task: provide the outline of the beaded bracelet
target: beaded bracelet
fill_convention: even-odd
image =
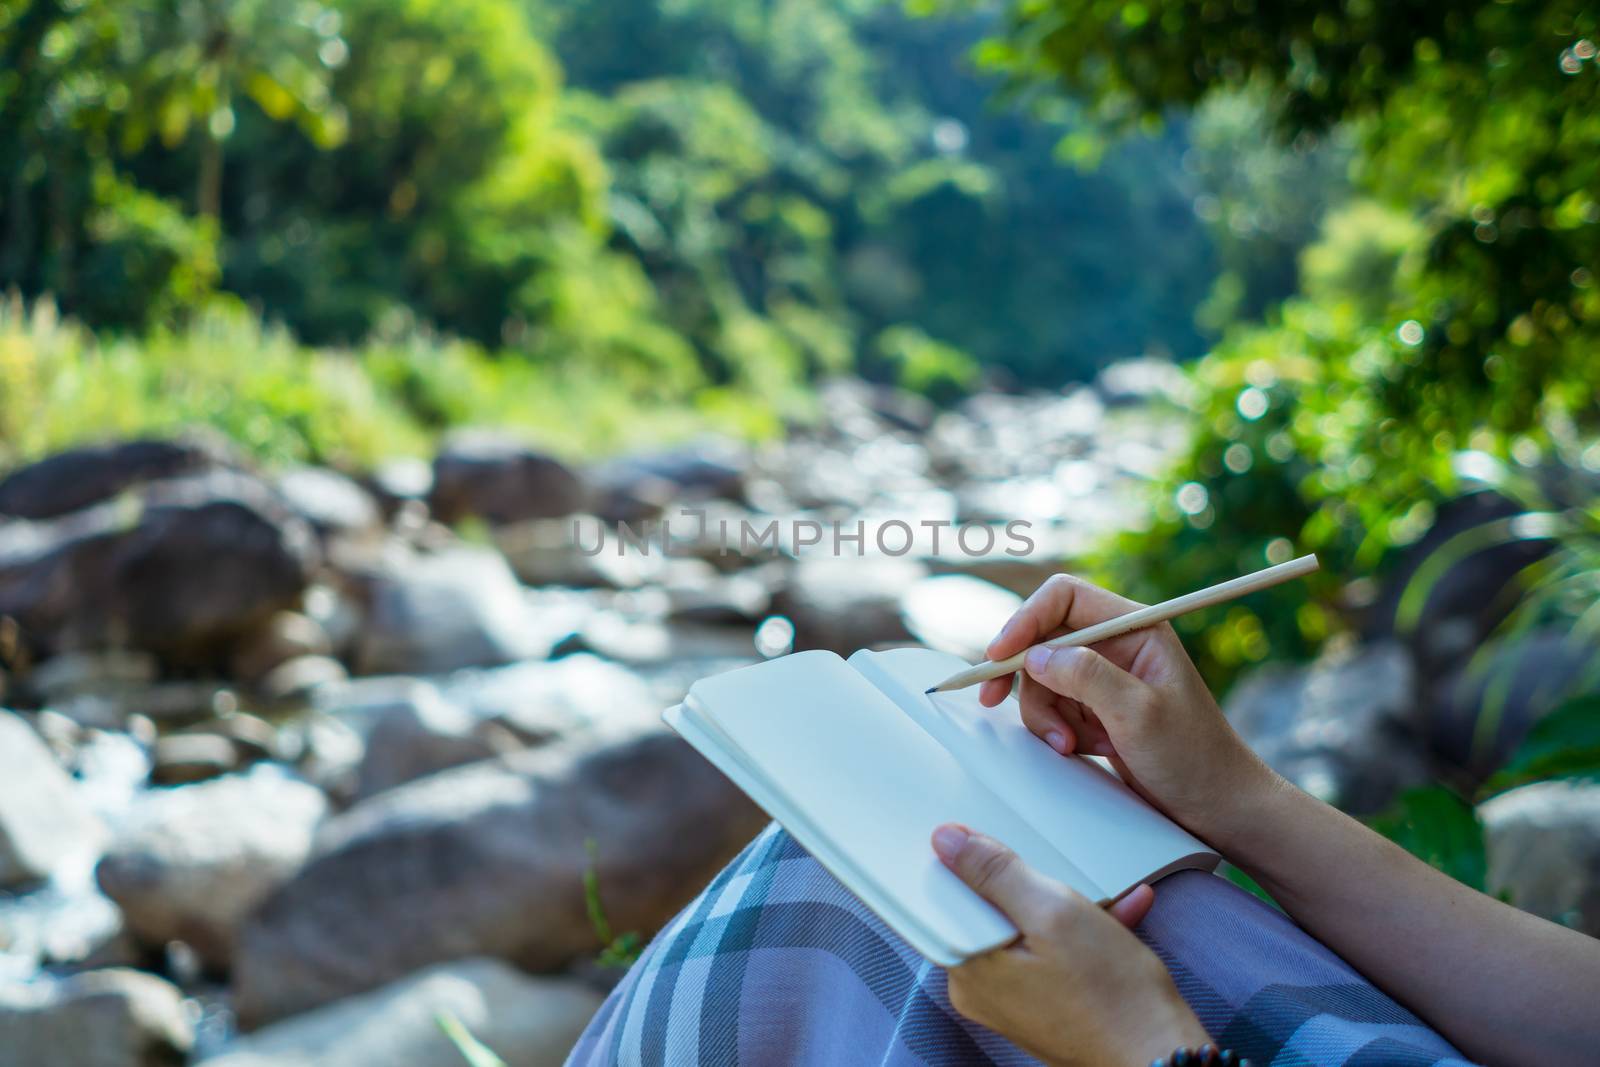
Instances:
[[[1240,1057],[1231,1049],[1219,1049],[1210,1043],[1196,1047],[1181,1047],[1164,1057],[1152,1061],[1150,1067],[1253,1067],[1250,1060]]]

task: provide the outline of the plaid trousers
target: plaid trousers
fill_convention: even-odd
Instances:
[[[919,957],[774,823],[759,835],[692,903],[662,930],[606,1001],[570,1055],[569,1067],[618,1064],[1023,1065],[1037,1062],[1009,1041],[955,1013],[948,1000],[944,970]],[[1162,958],[1182,995],[1216,1042],[1271,1067],[1440,1067],[1466,1063],[1446,1041],[1274,909],[1217,876],[1188,870],[1165,878],[1138,935]]]

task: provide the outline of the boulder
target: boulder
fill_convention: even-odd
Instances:
[[[351,479],[335,471],[317,467],[300,467],[283,472],[277,479],[277,490],[291,508],[325,536],[358,536],[376,533],[382,521],[377,503],[368,491]]]
[[[130,811],[127,824],[95,870],[100,889],[121,907],[128,931],[143,944],[157,948],[175,940],[189,944],[206,967],[221,971],[229,965],[239,924],[262,899],[297,870],[311,849],[315,827],[328,811],[322,791],[264,765],[247,774],[230,775],[197,784],[143,793]]]
[[[236,769],[240,761],[237,748],[229,738],[209,733],[182,733],[159,738],[152,749],[151,784],[167,786],[187,784],[212,779]]]
[[[355,797],[362,799],[429,774],[508,752],[520,747],[513,735],[504,728],[477,718],[469,712],[445,700],[434,685],[420,685],[410,694],[372,712],[372,720],[366,732],[365,751],[358,773]]]
[[[1428,696],[1426,728],[1431,751],[1471,780],[1483,782],[1509,758],[1535,724],[1564,701],[1585,691],[1594,659],[1594,644],[1561,628],[1528,631],[1485,642],[1476,653],[1437,680]]]
[[[368,993],[359,994],[266,1027],[233,1041],[218,1057],[204,1060],[205,1067],[463,1067],[462,1054],[440,1030],[439,1017],[452,1018],[506,1063],[524,1067],[559,1067],[604,997],[575,979],[528,976],[493,958],[476,957],[433,966]]]
[[[58,981],[43,980],[0,986],[0,1061],[10,1067],[175,1067],[183,1063],[193,1042],[193,1030],[178,989],[154,975],[123,968],[110,968],[80,973]]]
[[[1477,811],[1485,829],[1488,892],[1505,895],[1515,906],[1600,938],[1600,781],[1559,780],[1531,784],[1511,790],[1482,804]]]
[[[501,664],[545,654],[549,646],[540,637],[527,597],[501,556],[491,550],[462,546],[433,554],[407,554],[368,577],[365,584],[366,626],[358,636],[355,659],[359,674],[420,674],[443,673],[461,668]]]
[[[134,500],[115,500],[51,521],[0,524],[0,614],[15,617],[30,648],[37,654],[67,649],[128,647],[148,650],[173,662],[202,663],[223,660],[231,644],[277,611],[292,605],[303,592],[318,552],[310,528],[257,479],[230,471],[214,471],[146,484]]]
[[[661,706],[640,677],[624,666],[587,654],[575,654],[551,661],[532,661],[491,669],[461,673],[452,678],[444,691],[450,702],[467,710],[471,719],[504,727],[528,745],[539,745],[565,738],[575,738],[628,726],[654,724]]]
[[[185,439],[145,439],[70,449],[13,471],[0,482],[0,515],[35,520],[56,518],[106,500],[143,483],[234,464],[225,446],[212,439],[196,437]]]
[[[1415,671],[1406,650],[1391,641],[1362,648],[1333,649],[1308,666],[1269,665],[1254,670],[1235,684],[1223,707],[1233,726],[1271,767],[1309,793],[1352,813],[1365,814],[1384,809],[1401,791],[1429,781],[1429,770],[1415,725]]]
[[[348,679],[348,672],[342,663],[332,657],[321,655],[303,655],[281,662],[255,683],[255,692],[267,705],[283,705],[309,702],[324,690],[338,687]]]
[[[723,441],[705,441],[669,450],[621,457],[597,465],[587,472],[593,512],[604,521],[634,522],[659,515],[671,504],[687,504],[712,499],[738,499],[742,494],[744,469],[748,459],[742,449]]]
[[[104,827],[80,797],[73,783],[46,745],[27,722],[11,712],[0,710],[0,888],[8,888],[44,880],[65,859],[95,849],[104,838]]]
[[[254,682],[285,661],[304,655],[329,655],[332,651],[332,643],[323,625],[298,611],[281,611],[273,614],[241,639],[234,649],[230,664],[233,677],[246,682]]]
[[[454,524],[468,517],[479,517],[492,525],[563,516],[581,510],[585,501],[584,485],[570,468],[551,456],[532,449],[515,439],[483,432],[472,432],[449,437],[433,462],[433,483],[428,501],[432,514],[443,523]]]
[[[1421,539],[1406,548],[1391,569],[1373,605],[1366,611],[1363,629],[1368,638],[1396,636],[1407,643],[1425,677],[1454,668],[1510,613],[1519,595],[1515,580],[1524,569],[1550,553],[1552,541],[1525,537],[1490,536],[1474,551],[1465,551],[1442,567],[1434,557],[1450,541],[1473,530],[1491,529],[1489,524],[1510,519],[1524,510],[1519,504],[1493,491],[1481,490],[1446,502],[1438,508],[1433,525]],[[1422,623],[1408,630],[1399,614],[1407,597],[1416,605],[1414,617]]]
[[[1021,605],[1022,597],[1009,590],[978,578],[959,574],[925,577],[907,588],[900,599],[901,613],[907,627],[921,644],[972,660],[982,659],[984,650],[1005,623]]]
[[[328,822],[319,836],[317,854],[294,878],[271,895],[244,926],[233,969],[240,1023],[248,1029],[372,988],[434,963],[471,955],[492,955],[531,971],[554,971],[601,947],[586,907],[585,873],[592,869],[611,929],[649,935],[676,912],[760,827],[766,818],[692,749],[659,726],[638,727],[551,745],[438,773],[370,798]]]
[[[794,566],[784,587],[774,596],[773,611],[788,617],[795,624],[795,650],[826,649],[846,656],[862,648],[909,641],[913,638],[900,613],[900,597],[927,574],[926,566],[908,559],[872,556],[863,559],[822,557],[804,559]]]

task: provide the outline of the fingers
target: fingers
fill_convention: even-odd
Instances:
[[[1155,893],[1151,886],[1142,883],[1106,908],[1109,913],[1130,930],[1135,928],[1144,920],[1155,900]]]
[[[992,661],[1009,657],[1063,629],[1077,629],[1121,615],[1138,608],[1138,604],[1067,574],[1057,574],[1048,579],[1026,600],[987,648],[986,655]]]
[[[933,847],[940,860],[977,893],[996,907],[1025,933],[1043,930],[1060,910],[1063,901],[1077,896],[1072,890],[1037,873],[1000,842],[958,824],[945,824],[933,831]]]
[[[984,707],[994,707],[1001,703],[1010,692],[1015,675],[1009,674],[1000,678],[990,679],[980,684],[979,701]]]
[[[1104,723],[1115,724],[1141,715],[1154,704],[1155,695],[1150,686],[1091,649],[1078,647],[1053,649],[1041,646],[1031,649],[1023,667],[1028,677],[1056,694],[1076,700],[1087,706]]]
[[[1020,706],[1021,720],[1028,730],[1045,742],[1058,753],[1065,755],[1076,750],[1079,736],[1074,724],[1057,705],[1057,700],[1054,694],[1042,690],[1038,683],[1025,678]]]

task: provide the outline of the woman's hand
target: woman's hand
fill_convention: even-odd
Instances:
[[[997,841],[952,823],[936,829],[932,844],[942,861],[972,888],[1004,913],[1021,930],[1021,938],[1010,946],[973,958],[949,971],[948,989],[953,1007],[964,1016],[995,1030],[1048,1064],[1129,1066],[1149,1063],[1181,1046],[1198,1046],[1210,1040],[1196,1017],[1182,1000],[1161,962],[1127,929],[1142,920],[1155,896],[1148,886],[1141,886],[1105,911],[1066,886],[1038,874]]]
[[[1126,782],[1167,814],[1219,849],[1231,832],[1248,825],[1251,809],[1282,784],[1230,727],[1170,625],[1163,624],[1115,637],[1090,648],[1050,649],[1036,645],[1064,630],[1077,630],[1142,606],[1064,573],[1050,578],[1026,601],[986,649],[989,660],[1001,660],[1029,648],[1020,693],[1022,717],[1028,728],[1062,754],[1077,752],[1108,757]],[[1011,675],[983,683],[979,699],[987,706],[999,705],[1011,688]]]

